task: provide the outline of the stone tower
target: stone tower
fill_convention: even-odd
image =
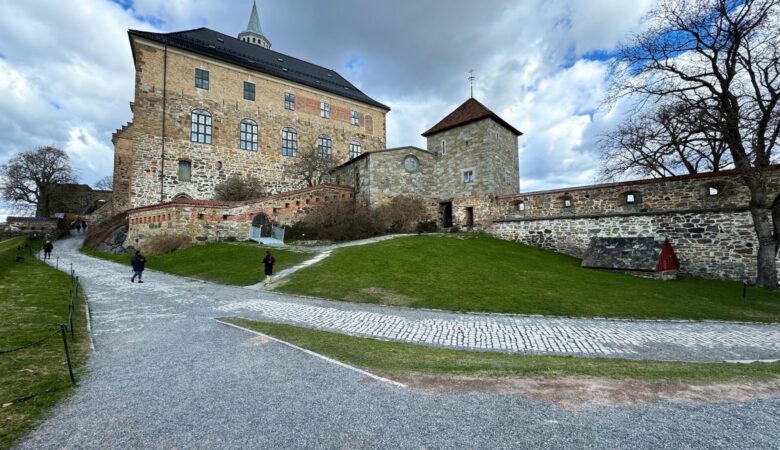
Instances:
[[[260,23],[256,2],[253,2],[253,6],[248,24],[246,29],[238,35],[238,39],[267,49],[271,49],[271,42],[263,35]]]

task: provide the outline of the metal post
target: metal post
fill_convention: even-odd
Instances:
[[[747,286],[748,286],[747,282],[744,282],[743,280],[742,298],[744,299],[746,298],[747,290]]]
[[[65,330],[66,326],[61,323],[60,328],[63,341],[64,349],[70,377],[72,384],[76,384],[75,378],[73,374],[72,366],[67,343],[66,331]]]
[[[73,323],[74,308],[74,304],[69,302],[68,306],[69,314],[69,328],[71,332],[71,336],[72,340],[75,339],[75,333]]]

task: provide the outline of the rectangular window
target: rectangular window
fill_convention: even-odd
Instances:
[[[191,182],[191,162],[184,160],[180,160],[178,166],[178,180],[184,182]]]
[[[362,152],[361,144],[356,142],[352,142],[350,145],[349,150],[349,159],[353,159],[359,156]]]
[[[326,102],[321,102],[320,105],[320,113],[322,118],[326,118],[326,119],[330,118],[330,104]]]
[[[295,100],[295,96],[293,93],[287,92],[284,95],[285,109],[290,110],[294,110],[296,109]]]
[[[512,181],[511,172],[508,170],[506,170],[505,173],[505,178],[506,184],[510,185]]]
[[[463,183],[475,183],[474,170],[465,170],[467,171],[463,171]]]
[[[248,120],[243,120],[240,124],[240,148],[244,150],[258,151],[258,127],[255,121]]]
[[[441,156],[445,156],[447,154],[447,150],[446,141],[444,140],[442,140],[440,144],[441,150]]]
[[[290,128],[286,128],[282,130],[282,155],[285,156],[293,157],[297,156],[297,133],[294,129]]]
[[[209,72],[205,70],[199,69],[195,69],[195,87],[198,88],[208,90],[209,88]]]
[[[212,117],[208,111],[198,109],[192,111],[191,126],[191,141],[206,144],[211,144],[212,140]]]
[[[351,124],[357,126],[359,126],[361,122],[361,113],[355,110],[351,110]]]
[[[247,100],[254,101],[255,99],[255,84],[248,82],[245,81],[244,84],[243,94],[243,98]]]
[[[626,203],[628,204],[632,204],[636,203],[636,198],[634,194],[630,193],[626,195]]]

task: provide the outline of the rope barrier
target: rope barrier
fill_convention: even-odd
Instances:
[[[12,353],[28,348],[36,346],[41,344],[55,335],[61,333],[58,327],[57,331],[42,339],[41,340],[26,344],[16,348],[5,350],[0,350],[0,355]]]

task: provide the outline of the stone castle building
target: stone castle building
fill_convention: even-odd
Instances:
[[[477,100],[469,99],[422,135],[427,139],[426,149],[412,147],[386,148],[386,116],[390,109],[366,95],[334,71],[273,51],[261,29],[257,8],[253,7],[248,27],[235,38],[205,28],[165,34],[129,31],[136,71],[135,99],[131,105],[134,120],[116,133],[113,212],[129,212],[128,245],[135,245],[151,236],[184,233],[201,242],[230,238],[246,240],[255,224],[292,224],[311,206],[333,201],[360,201],[374,207],[400,195],[423,199],[429,216],[443,228],[478,229],[498,237],[582,257],[593,238],[658,237],[670,240],[680,261],[680,273],[715,278],[754,279],[758,244],[748,209],[749,193],[737,171],[519,193],[518,137],[523,134]],[[326,184],[309,188],[285,175],[285,166],[291,164],[305,145],[338,162]],[[233,175],[253,174],[263,182],[270,195],[250,202],[213,201],[215,185]],[[773,195],[780,195],[780,168],[774,167],[764,175]]]
[[[267,192],[273,194],[301,187],[301,181],[285,176],[285,169],[303,149],[314,149],[322,155],[329,155],[340,163],[365,152],[385,148],[386,136],[385,118],[390,109],[362,92],[335,71],[271,50],[271,43],[262,33],[257,9],[254,5],[247,29],[236,38],[205,28],[163,34],[130,30],[129,35],[136,71],[134,100],[131,104],[133,120],[113,135],[115,149],[113,210],[117,212],[169,201],[176,198],[212,199],[215,185],[233,175],[252,175],[261,180]]]

